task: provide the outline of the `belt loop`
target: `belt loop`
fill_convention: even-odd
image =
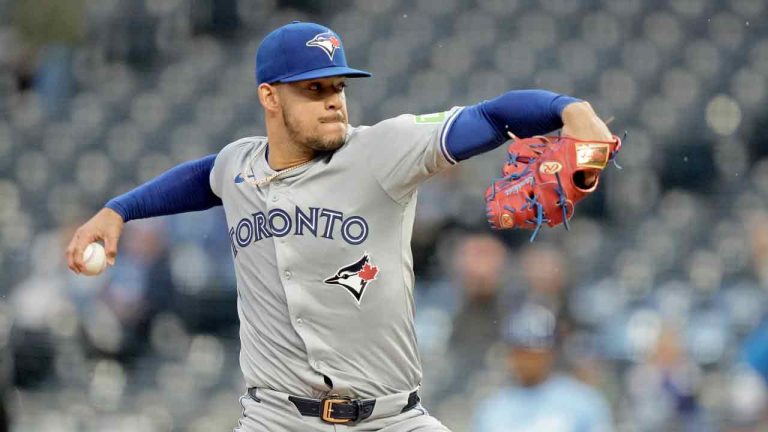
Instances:
[[[247,392],[249,396],[252,400],[256,402],[261,403],[262,401],[257,395],[257,387],[250,387],[252,388],[248,388]]]
[[[351,401],[355,404],[357,413],[355,418],[353,419],[353,423],[355,423],[359,422],[363,414],[363,406],[361,400],[357,399]]]
[[[410,393],[408,398],[407,403],[403,408],[401,412],[402,413],[403,413],[410,410],[417,406],[420,401],[420,397],[418,395],[418,390],[414,390],[414,391]]]

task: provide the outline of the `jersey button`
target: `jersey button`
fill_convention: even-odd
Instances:
[[[278,201],[279,197],[278,195],[273,195],[271,200],[274,202]]]
[[[292,273],[289,271],[285,271],[284,274],[285,278],[287,279],[291,279]]]
[[[301,318],[297,318],[296,321],[297,325],[301,326],[303,324],[303,320]]]

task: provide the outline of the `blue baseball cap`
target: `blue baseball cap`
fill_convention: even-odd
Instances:
[[[556,327],[556,317],[549,309],[541,305],[533,303],[527,303],[507,317],[502,326],[502,336],[505,342],[514,347],[533,350],[549,350],[553,349],[555,345]]]
[[[275,30],[268,34],[260,44],[256,54],[256,77],[257,85],[263,83],[290,82],[334,76],[363,77],[370,77],[371,73],[361,70],[353,69],[348,67],[342,43],[340,37],[330,29],[318,24],[295,21]]]

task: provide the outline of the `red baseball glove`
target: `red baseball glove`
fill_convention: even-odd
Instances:
[[[612,141],[592,141],[563,136],[538,136],[525,139],[516,139],[508,146],[508,159],[503,169],[503,178],[495,180],[486,192],[486,213],[491,227],[495,229],[525,228],[534,230],[530,240],[533,241],[543,225],[555,226],[563,223],[568,230],[568,220],[572,217],[575,204],[597,189],[600,174],[609,162],[614,159],[621,147],[621,139],[614,135]]]

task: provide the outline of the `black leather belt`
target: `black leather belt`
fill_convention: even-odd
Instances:
[[[358,422],[368,418],[372,414],[376,401],[375,399],[361,400],[353,400],[349,398],[336,395],[332,395],[322,399],[317,399],[305,398],[294,396],[289,396],[289,401],[293,403],[301,414],[305,416],[315,417],[319,417],[324,421],[328,423],[340,424]],[[417,406],[420,400],[416,390],[409,394],[407,404],[402,408],[401,413],[409,410]],[[256,388],[252,388],[247,390],[251,397],[256,399]]]

